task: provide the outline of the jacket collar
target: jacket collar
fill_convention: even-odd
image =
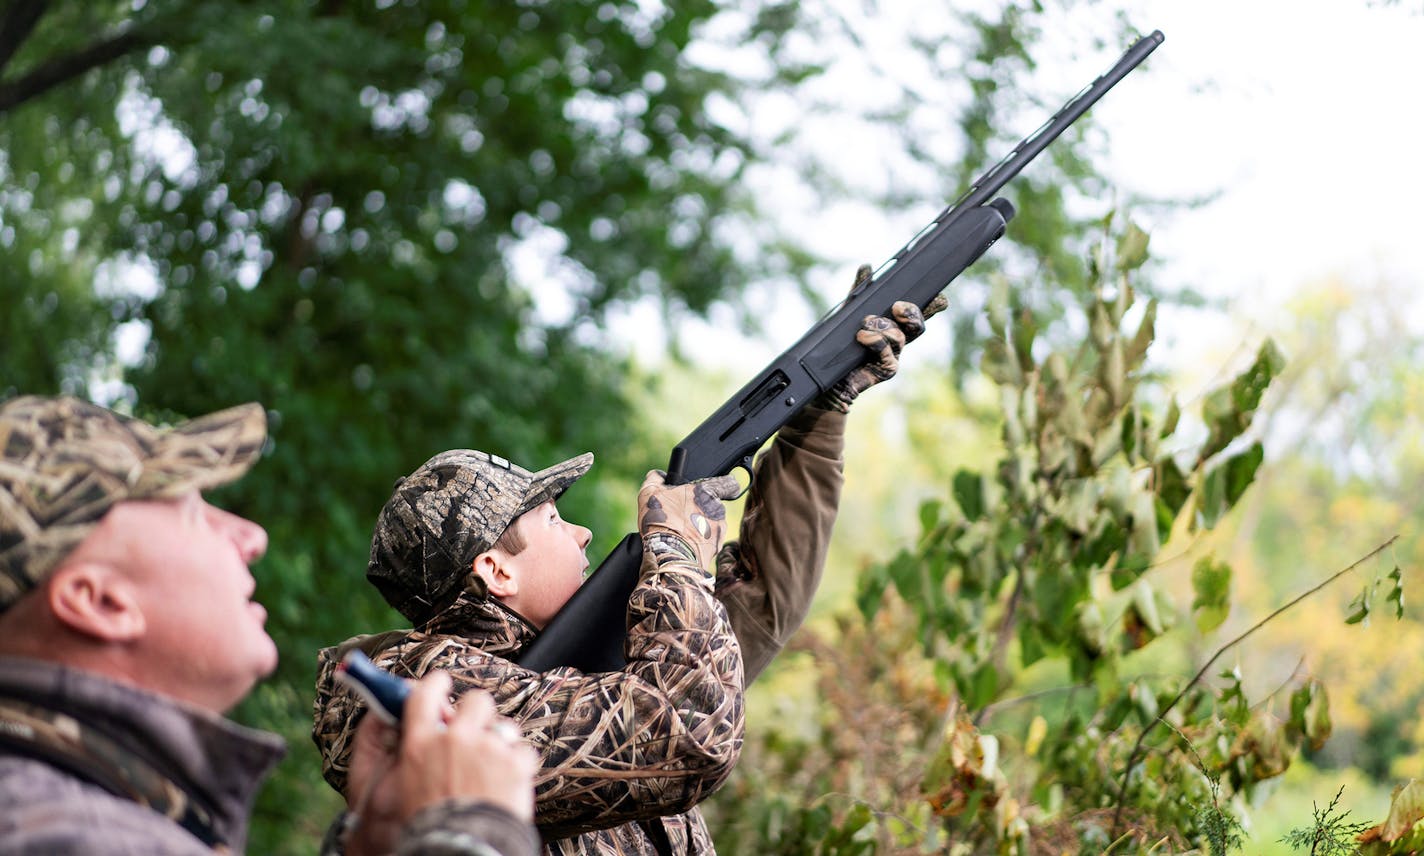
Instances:
[[[486,653],[506,659],[511,659],[534,639],[538,632],[527,620],[492,597],[476,597],[463,591],[452,604],[419,629],[430,636],[452,635],[468,638]]]
[[[142,759],[202,803],[211,813],[214,831],[238,853],[245,847],[250,808],[262,780],[285,753],[283,741],[275,735],[243,727],[224,718],[161,695],[91,673],[43,661],[0,656],[0,694],[62,712],[88,727],[92,727]]]

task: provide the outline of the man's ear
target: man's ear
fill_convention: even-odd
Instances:
[[[484,581],[491,595],[501,599],[513,596],[518,593],[518,582],[507,563],[505,554],[497,550],[489,550],[476,556],[472,564],[472,572]]]
[[[142,637],[146,628],[146,621],[134,584],[120,573],[105,565],[91,562],[78,562],[62,567],[52,576],[46,588],[48,604],[55,618],[77,633],[106,642],[130,642]]]

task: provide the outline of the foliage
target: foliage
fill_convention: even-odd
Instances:
[[[1293,829],[1282,840],[1294,849],[1303,850],[1314,856],[1349,856],[1358,852],[1355,838],[1369,827],[1368,823],[1348,822],[1349,810],[1336,810],[1344,789],[1343,785],[1323,811],[1318,805],[1314,807],[1312,827],[1307,829]]]
[[[1239,673],[1227,671],[1215,687],[1141,672],[1155,642],[1182,624],[1175,605],[1149,571],[1180,562],[1162,560],[1164,542],[1197,538],[1241,499],[1264,455],[1245,435],[1282,358],[1268,341],[1240,376],[1205,398],[1202,439],[1192,448],[1179,434],[1181,410],[1162,395],[1143,366],[1154,332],[1155,304],[1137,307],[1129,276],[1143,261],[1143,237],[1132,226],[1113,232],[1108,221],[1090,267],[1098,279],[1085,309],[1084,341],[1069,353],[1040,347],[1034,318],[1002,290],[990,313],[991,338],[984,348],[984,371],[999,388],[1004,445],[1001,459],[983,471],[961,470],[952,481],[952,501],[926,504],[919,543],[863,574],[857,605],[874,629],[861,638],[848,623],[840,627],[859,664],[818,651],[817,667],[833,711],[814,742],[829,757],[813,766],[811,748],[773,729],[759,751],[784,752],[811,773],[806,790],[845,794],[872,807],[873,822],[859,834],[888,850],[932,847],[954,841],[950,852],[1018,853],[1078,850],[1202,846],[1224,853],[1238,837],[1239,821],[1221,802],[1283,772],[1301,745],[1321,745],[1330,731],[1325,687],[1307,680],[1293,690],[1284,720],[1247,702]],[[1220,624],[1229,606],[1230,565],[1207,554],[1195,562],[1191,610],[1207,631]],[[883,782],[869,766],[871,755],[909,758]],[[878,694],[838,704],[826,680]],[[918,667],[908,666],[894,643],[913,639],[922,652]],[[730,799],[740,817],[765,817],[769,810]],[[1053,695],[1056,704],[1023,710],[1038,691]],[[1044,683],[1056,673],[1070,680],[1066,688]],[[754,765],[777,767],[759,755]]]
[[[1361,856],[1385,856],[1389,854],[1418,854],[1424,847],[1424,781],[1410,780],[1396,789],[1392,798],[1387,818],[1379,825],[1363,830],[1358,837]]]
[[[371,523],[397,477],[441,449],[474,445],[536,467],[590,448],[599,451],[601,483],[572,491],[564,511],[600,532],[595,551],[621,536],[628,494],[613,496],[613,486],[663,456],[648,450],[624,391],[629,343],[612,340],[603,322],[634,300],[652,296],[667,316],[696,312],[769,275],[801,276],[805,255],[760,217],[743,172],[761,156],[748,139],[712,117],[711,105],[737,102],[747,87],[773,87],[808,70],[776,60],[779,38],[797,19],[786,4],[747,2],[731,13],[708,0],[653,7],[637,2],[345,2],[329,0],[46,3],[17,0],[0,11],[0,360],[0,394],[60,392],[97,395],[161,421],[258,399],[268,408],[272,444],[253,476],[223,491],[215,500],[268,526],[272,548],[255,573],[283,659],[278,673],[237,710],[239,719],[286,735],[294,752],[260,797],[251,847],[257,853],[303,852],[336,811],[308,738],[314,651],[360,631],[385,630],[401,621],[362,580]],[[714,17],[723,22],[715,34],[759,59],[760,73],[713,70],[688,55]]]
[[[1391,786],[1424,775],[1424,734],[1418,714],[1422,689],[1412,655],[1424,642],[1417,604],[1395,596],[1395,567],[1403,580],[1422,558],[1416,485],[1421,477],[1417,369],[1422,343],[1409,283],[1369,279],[1363,271],[1349,271],[1302,284],[1285,305],[1252,325],[1268,325],[1294,358],[1273,391],[1270,412],[1256,422],[1271,437],[1270,476],[1252,488],[1229,528],[1254,581],[1237,588],[1238,606],[1257,607],[1274,592],[1298,584],[1301,568],[1337,562],[1360,539],[1379,540],[1384,532],[1401,532],[1392,556],[1366,578],[1294,611],[1294,619],[1278,623],[1242,656],[1242,668],[1254,673],[1308,658],[1313,675],[1330,687],[1331,740],[1309,754],[1312,773],[1295,786],[1302,799],[1294,812],[1278,797],[1253,814],[1262,847],[1294,828],[1307,826],[1312,798],[1326,803],[1342,782],[1350,783],[1343,799],[1359,815],[1378,821],[1385,813]],[[1361,618],[1353,627],[1336,621],[1338,614]]]
[[[769,280],[802,284],[813,259],[762,217],[751,176],[783,142],[757,138],[748,105],[757,94],[808,92],[828,52],[862,46],[843,15],[827,3],[466,2],[300,0],[52,3],[13,0],[0,26],[0,391],[96,393],[153,418],[178,418],[254,398],[269,406],[273,442],[260,469],[216,500],[269,526],[273,549],[257,573],[284,665],[237,713],[244,721],[283,732],[296,751],[258,803],[253,851],[304,852],[336,807],[307,740],[312,651],[347,635],[399,621],[360,580],[370,523],[395,477],[444,447],[479,445],[536,466],[590,447],[600,452],[600,482],[572,492],[568,509],[612,543],[627,497],[613,486],[657,459],[624,390],[630,366],[606,322],[633,301],[650,296],[668,321]],[[983,366],[999,387],[1007,448],[996,469],[958,473],[951,498],[924,506],[921,543],[874,570],[859,599],[871,623],[842,622],[839,639],[805,638],[827,705],[800,733],[754,738],[726,801],[750,810],[718,826],[727,852],[856,853],[976,841],[984,848],[1107,846],[1116,826],[1142,847],[1230,842],[1232,798],[1330,730],[1323,685],[1296,687],[1286,726],[1247,704],[1239,673],[1192,691],[1166,720],[1187,740],[1159,731],[1129,772],[1130,798],[1113,816],[1114,765],[1165,709],[1178,681],[1129,673],[1152,642],[1186,630],[1154,575],[1163,541],[1215,527],[1258,475],[1265,452],[1245,436],[1281,358],[1267,346],[1249,371],[1206,401],[1205,441],[1183,456],[1175,403],[1161,400],[1142,363],[1155,323],[1124,278],[1146,260],[1147,234],[1130,224],[1085,265],[1094,220],[1112,203],[1091,159],[1102,144],[1085,120],[1014,185],[1014,239],[979,264],[954,301],[960,365],[986,341]],[[1044,4],[1008,2],[912,38],[934,90],[886,81],[871,120],[916,166],[875,192],[886,211],[944,204],[1049,110],[1022,95],[1046,21]],[[1194,557],[1190,614],[1205,634],[1230,614],[1234,565],[1211,554]],[[1035,284],[985,311],[974,295],[989,270]],[[1031,716],[1013,691],[1044,692],[1066,704]],[[807,163],[802,177],[828,196],[848,189]],[[709,39],[738,59],[722,69],[696,58]],[[959,110],[943,110],[945,81],[967,90]],[[1090,339],[1071,357],[1058,348],[1086,330]],[[835,108],[838,88],[802,106]],[[1048,13],[1085,12],[1092,4],[1063,2]]]

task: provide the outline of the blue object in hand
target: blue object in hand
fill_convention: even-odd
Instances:
[[[406,699],[410,693],[410,686],[407,681],[379,668],[360,649],[354,649],[347,653],[336,669],[335,677],[354,691],[366,702],[369,709],[389,724],[399,724]]]

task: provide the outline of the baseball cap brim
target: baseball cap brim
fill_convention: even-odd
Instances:
[[[267,437],[265,409],[259,403],[248,403],[196,418],[165,429],[159,429],[153,452],[146,462],[140,484],[149,479],[158,493],[148,494],[152,497],[177,495],[192,490],[206,490],[234,482],[246,473],[259,458]]]
[[[572,484],[589,471],[594,461],[594,454],[585,453],[534,473],[531,479],[530,487],[514,518],[546,502],[556,501]]]

